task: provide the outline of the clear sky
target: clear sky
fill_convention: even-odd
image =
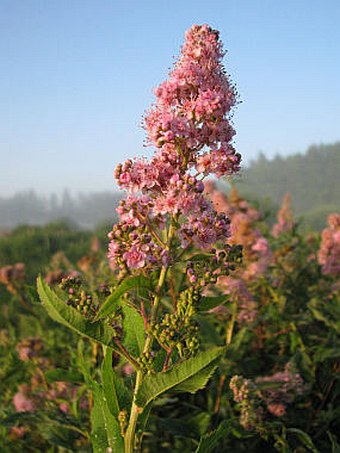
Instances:
[[[164,79],[183,42],[185,30],[195,23],[206,23],[218,29],[228,53],[225,59],[226,69],[237,86],[242,102],[235,112],[234,121],[237,132],[236,144],[246,163],[263,151],[267,156],[282,155],[305,150],[311,143],[329,143],[340,140],[340,0],[36,0],[0,0],[0,197],[10,195],[17,191],[32,188],[41,193],[59,192],[68,187],[73,193],[114,189],[112,174],[117,163],[129,157],[151,154],[152,150],[143,147],[144,133],[140,125],[142,116],[153,100],[153,89]]]

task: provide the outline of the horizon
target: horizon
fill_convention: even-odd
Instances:
[[[238,90],[242,101],[233,115],[236,132],[235,144],[243,159],[243,165],[247,165],[262,152],[268,158],[305,153],[309,146],[334,143],[340,140],[337,130],[337,119],[340,115],[340,50],[336,43],[340,41],[340,3],[331,0],[323,4],[302,0],[297,4],[292,0],[279,4],[247,0],[243,2],[212,0],[208,5],[204,2],[150,1],[142,5],[139,1],[121,2],[104,0],[97,3],[87,0],[80,3],[74,0],[52,2],[5,0],[0,5],[0,46],[2,53],[0,80],[2,102],[0,106],[0,149],[2,160],[0,176],[0,197],[11,196],[19,192],[33,190],[38,193],[62,193],[65,188],[72,193],[115,192],[117,188],[112,175],[116,164],[128,158],[151,154],[151,148],[143,148],[144,132],[140,126],[143,113],[154,99],[153,90],[166,76],[175,56],[179,55],[185,32],[193,23],[206,23],[219,30],[227,54],[223,62]]]
[[[31,194],[38,197],[42,201],[49,203],[52,197],[56,197],[58,203],[62,203],[63,197],[70,197],[74,201],[79,201],[83,196],[84,198],[99,195],[112,195],[113,197],[123,197],[126,191],[122,189],[113,181],[113,188],[104,188],[100,190],[79,190],[73,191],[68,187],[63,187],[58,190],[45,193],[39,192],[35,189],[29,187],[20,189],[4,197],[0,192],[0,200],[7,201],[16,197],[27,196]],[[298,156],[306,156],[311,149],[322,147],[333,147],[340,146],[340,140],[330,143],[311,144],[304,151],[291,153],[285,155],[278,153],[274,155],[266,155],[265,153],[261,152],[247,163],[247,165],[243,165],[242,162],[240,172],[235,174],[232,178],[237,182],[242,181],[242,172],[249,169],[254,164],[258,161],[262,154],[269,163],[278,158],[284,159],[291,158]],[[215,177],[208,178],[216,181],[221,186],[231,186],[227,179],[221,180]]]

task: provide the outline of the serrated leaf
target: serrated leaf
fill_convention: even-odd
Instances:
[[[199,312],[200,311],[208,311],[221,305],[225,304],[229,299],[229,295],[220,295],[222,296],[206,297],[202,297],[198,307]]]
[[[196,393],[200,389],[204,388],[208,380],[212,375],[217,367],[216,361],[214,361],[208,365],[197,373],[196,373],[194,377],[186,380],[172,389],[173,391],[178,392]]]
[[[229,424],[227,421],[223,421],[216,430],[209,433],[201,437],[200,441],[195,453],[209,453],[213,451],[217,447],[219,440],[227,435],[229,428]]]
[[[151,291],[153,288],[151,279],[147,278],[143,276],[135,276],[127,278],[123,281],[105,301],[101,307],[96,317],[98,319],[109,315],[117,309],[120,303],[120,299],[122,295],[131,290],[136,290],[142,292],[146,290]]]
[[[175,366],[167,372],[154,375],[150,375],[145,377],[138,391],[136,398],[136,403],[140,408],[144,408],[150,402],[162,394],[170,390],[181,392],[189,392],[193,393],[205,387],[216,366],[216,362],[224,351],[224,348],[215,348],[211,350],[200,352],[194,357],[187,360]]]
[[[65,302],[56,295],[43,280],[40,275],[37,280],[37,285],[39,296],[43,305],[46,309],[51,318],[81,335],[108,346],[119,353],[120,351],[112,344],[112,340],[114,333],[113,329],[101,322],[92,322],[84,317],[72,307],[68,306]]]
[[[144,347],[145,341],[145,333],[144,322],[142,317],[135,308],[134,308],[126,304],[123,307],[123,312],[124,316],[123,323],[123,329],[124,335],[123,342],[124,346],[131,355],[137,357],[142,353]]]

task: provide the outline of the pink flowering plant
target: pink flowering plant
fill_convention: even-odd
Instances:
[[[147,113],[144,120],[148,143],[157,149],[150,161],[144,158],[128,160],[116,168],[115,175],[119,186],[128,192],[118,207],[119,221],[109,234],[109,261],[118,281],[115,287],[109,289],[108,296],[102,303],[80,292],[74,279],[63,285],[69,296],[66,305],[60,292],[55,294],[41,278],[37,284],[41,300],[53,318],[101,345],[103,350],[102,384],[98,383],[90,374],[81,350],[79,359],[85,380],[93,395],[92,426],[91,442],[95,451],[131,452],[140,447],[144,428],[154,401],[167,391],[194,393],[205,387],[216,367],[224,348],[205,349],[200,344],[199,325],[195,317],[198,312],[207,311],[227,300],[226,296],[208,297],[204,293],[219,277],[229,274],[241,257],[241,247],[229,245],[230,221],[225,213],[216,211],[212,203],[204,193],[204,180],[210,173],[218,177],[231,175],[239,170],[241,158],[231,143],[235,132],[230,123],[230,114],[237,101],[237,93],[227,77],[222,64],[224,54],[218,32],[207,25],[194,25],[186,34],[186,40],[179,58],[167,80],[155,90],[156,102]],[[126,372],[135,374],[132,401],[126,402],[118,390],[118,381],[112,366],[113,356],[120,356]]]
[[[61,324],[56,329],[38,304],[32,305],[25,284],[25,274],[32,269],[20,255],[17,264],[0,268],[0,281],[13,299],[10,312],[5,307],[0,318],[0,380],[13,379],[12,390],[0,396],[0,418],[7,428],[6,432],[0,428],[0,450],[9,443],[11,451],[27,451],[27,445],[35,444],[34,452],[59,447],[85,452],[177,451],[202,453],[226,451],[259,451],[300,452],[337,451],[339,380],[339,214],[330,215],[328,228],[322,233],[301,234],[291,212],[288,197],[279,213],[275,229],[265,221],[260,211],[233,189],[226,196],[208,176],[222,177],[234,175],[240,168],[240,156],[232,146],[234,131],[229,119],[238,97],[222,66],[223,51],[218,32],[205,25],[195,25],[187,33],[182,52],[168,78],[155,91],[156,101],[143,118],[149,144],[154,150],[152,157],[129,160],[117,166],[115,176],[125,195],[117,208],[118,220],[109,233],[108,253],[102,252],[98,237],[92,242],[91,253],[68,260],[70,250],[55,254],[45,271],[45,278],[38,277],[38,292],[43,306],[52,319]],[[22,332],[17,314],[19,310],[27,316],[28,332]],[[10,362],[4,358],[8,348],[12,350]]]

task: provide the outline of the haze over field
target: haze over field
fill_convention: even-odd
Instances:
[[[339,211],[340,189],[338,178],[340,171],[340,142],[331,145],[315,146],[310,147],[305,154],[297,154],[283,158],[278,156],[273,159],[268,159],[263,155],[251,162],[249,166],[232,179],[237,188],[246,199],[260,202],[263,210],[269,210],[272,220],[284,196],[288,191],[292,196],[292,206],[294,214],[298,217],[302,216],[305,224],[319,230],[325,227],[327,214]],[[65,220],[81,228],[92,229],[103,223],[110,224],[116,220],[115,208],[125,192],[119,191],[106,191],[74,195],[65,190],[61,195],[52,194],[48,196],[31,191],[25,191],[6,198],[0,197],[0,228],[12,228],[21,224],[40,225],[61,220]],[[224,183],[221,190],[228,190],[228,186]]]
[[[331,143],[339,140],[338,121],[340,114],[340,55],[339,2],[330,0],[323,2],[306,0],[278,2],[254,0],[213,0],[208,2],[189,0],[185,2],[158,0],[120,2],[105,0],[99,2],[67,0],[53,2],[6,0],[0,3],[0,87],[1,92],[0,113],[0,196],[8,197],[20,190],[33,189],[40,194],[61,193],[67,187],[71,193],[111,191],[115,188],[111,174],[118,162],[135,155],[150,154],[150,150],[143,148],[144,132],[140,126],[142,116],[153,100],[152,90],[167,76],[165,68],[170,67],[184,40],[184,32],[194,23],[207,23],[219,30],[228,53],[225,59],[226,69],[237,86],[242,103],[235,112],[236,145],[247,163],[261,151],[271,158],[277,153],[285,155],[305,150],[311,143]]]

